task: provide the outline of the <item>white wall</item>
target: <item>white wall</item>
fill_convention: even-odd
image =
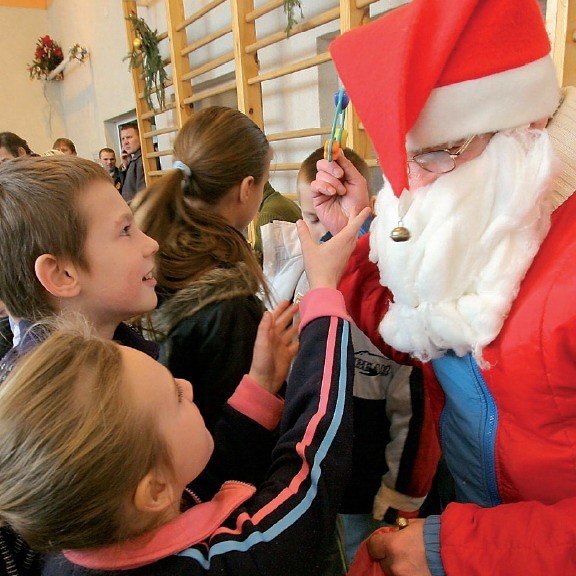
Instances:
[[[109,121],[132,112],[135,105],[131,75],[125,58],[128,48],[121,0],[53,0],[47,10],[32,9],[0,8],[0,102],[0,131],[11,130],[28,140],[33,150],[40,151],[50,148],[55,137],[68,137],[75,142],[79,155],[93,159],[100,148],[106,145],[117,146]],[[329,69],[320,78],[316,69],[307,70],[263,84],[265,131],[271,133],[329,124],[333,110],[332,95],[338,84],[331,62],[323,66]],[[74,62],[66,68],[64,81],[47,82],[29,79],[26,64],[32,60],[37,38],[48,33],[60,43],[65,53],[75,42],[85,46],[90,52],[88,59],[81,64]],[[313,56],[327,44],[318,46],[318,36],[328,37],[337,30],[338,23],[331,23],[313,31],[300,35],[259,51],[262,73],[285,63]],[[299,162],[323,141],[321,137],[274,143],[277,162]],[[226,3],[188,30],[189,41],[204,35],[211,29],[217,29],[230,19],[229,8]],[[149,8],[138,10],[150,26],[162,32],[167,28],[164,1],[156,0]],[[286,26],[286,17],[281,8],[258,20],[259,35],[281,30]],[[337,4],[336,0],[317,0],[303,3],[306,18]],[[293,191],[294,173],[277,173],[272,176],[281,191]],[[210,80],[211,76],[235,72],[232,65],[228,65],[197,81]],[[209,0],[187,0],[188,11],[207,5]],[[387,9],[407,0],[382,0],[376,4]],[[201,60],[209,55],[200,50],[193,58]],[[167,51],[167,42],[162,42],[161,49]],[[256,0],[256,6],[262,5],[266,0]],[[222,46],[222,51],[229,50],[230,46]]]
[[[105,121],[132,111],[135,106],[131,74],[128,69],[128,62],[122,59],[128,52],[126,33],[121,0],[54,0],[47,12],[50,32],[61,44],[65,50],[77,42],[86,47],[91,54],[83,64],[73,63],[66,69],[64,81],[60,83],[60,95],[66,132],[55,136],[66,136],[75,142],[79,155],[92,159],[101,147],[115,143],[106,140]]]
[[[0,8],[0,131],[11,131],[26,139],[33,150],[39,152],[49,149],[56,137],[68,137],[74,142],[80,156],[92,158],[102,146],[114,144],[105,130],[105,121],[133,111],[135,105],[131,75],[128,69],[128,62],[121,60],[128,52],[121,0],[53,0],[48,10],[36,9]],[[26,65],[32,61],[37,39],[47,33],[58,42],[66,53],[75,42],[85,46],[91,53],[83,64],[75,62],[66,67],[63,82],[30,81]]]
[[[36,42],[39,37],[51,33],[47,12],[43,10],[0,7],[0,132],[8,131],[14,132],[26,140],[33,151],[41,152],[50,148],[54,140],[53,135],[65,131],[60,107],[59,86],[55,83],[47,84],[41,81],[30,79],[27,67],[33,60]]]

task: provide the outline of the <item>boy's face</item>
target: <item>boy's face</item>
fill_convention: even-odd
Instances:
[[[116,166],[116,158],[114,152],[109,152],[103,151],[100,155],[100,164],[110,172],[112,172]]]
[[[310,183],[300,176],[297,178],[297,188],[303,219],[308,226],[312,239],[317,243],[319,243],[321,238],[326,234],[327,230],[321,223],[318,218],[312,202],[312,196],[310,188]]]
[[[80,293],[72,306],[94,323],[100,335],[109,338],[119,323],[139,314],[153,310],[157,302],[155,290],[156,281],[153,276],[154,258],[158,248],[157,242],[140,231],[134,221],[132,212],[111,182],[94,181],[78,196],[79,209],[87,222],[87,233],[84,250],[88,270],[76,267],[80,288]]]
[[[176,488],[174,492],[178,497],[178,506],[180,502],[180,496],[186,485],[197,477],[207,464],[213,451],[214,443],[201,415],[193,400],[193,389],[188,381],[174,378],[166,368],[145,354],[132,348],[122,347],[123,369],[128,387],[136,404],[157,420],[159,434],[163,436],[169,450],[175,475]]]

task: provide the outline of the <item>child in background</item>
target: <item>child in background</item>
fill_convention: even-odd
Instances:
[[[260,264],[262,265],[263,252],[261,231],[261,227],[273,221],[285,221],[294,223],[302,218],[301,210],[297,204],[281,193],[275,190],[269,182],[264,187],[263,198],[253,223],[254,229],[254,250]]]
[[[423,384],[420,370],[400,365],[383,355],[356,326],[352,325],[351,333],[355,352],[354,413],[354,437],[352,473],[339,511],[347,563],[351,563],[360,543],[378,527],[395,523],[396,516],[415,517],[426,496],[435,472],[435,461],[419,457],[423,444],[422,413],[424,409]],[[281,282],[282,298],[288,297],[286,279],[291,275],[298,280],[292,289],[296,302],[308,291],[307,277],[302,272],[301,255],[298,245],[290,241],[296,237],[285,226],[281,231],[283,246],[266,245],[276,256],[276,260],[270,262],[265,251],[265,274],[282,272],[280,281],[268,275],[272,292]],[[297,178],[298,196],[304,219],[315,242],[321,242],[330,236],[318,219],[313,205],[310,184],[316,178],[316,164],[324,155],[324,148],[318,148],[302,162]],[[342,152],[369,183],[370,171],[365,161],[351,149],[347,148]],[[286,257],[282,263],[277,255],[283,253]],[[277,234],[277,230],[266,234],[268,238]]]
[[[77,153],[75,145],[70,139],[61,137],[55,140],[53,144],[52,149],[60,151],[63,155],[70,155],[77,156]]]
[[[302,222],[300,227],[311,290],[301,303],[300,349],[288,385],[280,437],[268,478],[257,490],[243,483],[226,483],[212,500],[182,509],[181,492],[202,471],[209,459],[214,445],[194,403],[191,384],[173,378],[167,370],[141,353],[99,338],[56,332],[20,362],[0,389],[0,429],[5,440],[0,445],[0,516],[12,523],[37,549],[65,553],[48,557],[42,573],[46,576],[117,574],[122,569],[135,576],[155,574],[315,575],[318,554],[331,534],[350,458],[352,361],[348,322],[340,293],[334,290],[367,212],[350,219],[348,226],[324,246],[315,245]],[[254,400],[254,391],[282,381],[294,350],[289,316],[282,319],[279,332],[271,314],[266,314],[259,328],[251,371],[244,381],[253,391],[235,400],[238,409],[254,415],[261,414],[261,403]],[[33,458],[34,474],[28,469]]]
[[[195,385],[195,400],[209,430],[213,431],[224,405],[250,366],[257,329],[264,310],[260,295],[266,300],[268,291],[261,267],[242,232],[253,219],[262,200],[264,187],[268,180],[271,151],[266,137],[257,125],[238,110],[217,106],[206,108],[194,114],[181,129],[174,142],[175,169],[137,196],[131,204],[141,228],[160,244],[156,267],[157,289],[160,305],[145,326],[162,346],[161,360],[175,376],[190,380]]]

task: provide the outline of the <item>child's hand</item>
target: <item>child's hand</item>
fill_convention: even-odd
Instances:
[[[313,206],[322,225],[334,235],[345,227],[353,209],[359,211],[370,204],[367,182],[351,161],[347,159],[342,151],[336,161],[330,162],[324,159],[317,162],[317,170],[316,179],[310,183]]]
[[[295,356],[298,349],[297,332],[297,325],[293,325],[293,319],[298,310],[298,304],[291,304],[287,301],[282,301],[271,311],[265,312],[259,326],[254,347],[253,357],[249,375],[254,381],[267,390],[274,394],[279,391],[286,379],[291,363]]]
[[[306,275],[311,289],[323,287],[336,288],[343,273],[348,260],[356,245],[357,235],[363,223],[370,215],[370,208],[366,207],[357,215],[354,207],[346,225],[340,232],[322,244],[315,243],[311,237],[307,226],[303,220],[297,221],[298,233],[302,248]]]

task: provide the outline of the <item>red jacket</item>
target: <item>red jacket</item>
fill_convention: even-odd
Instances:
[[[440,518],[440,564],[430,566],[432,574],[465,575],[538,575],[555,573],[576,574],[576,431],[576,197],[572,197],[553,213],[551,230],[543,243],[526,276],[499,335],[483,352],[490,368],[480,369],[470,356],[461,358],[449,354],[427,365],[429,378],[427,384],[433,415],[440,433],[442,447],[455,481],[459,502],[450,505]],[[368,239],[362,239],[350,263],[341,288],[345,295],[350,313],[360,328],[380,343],[385,353],[398,358],[377,334],[377,327],[388,308],[390,293],[380,285],[377,267],[368,260]]]

